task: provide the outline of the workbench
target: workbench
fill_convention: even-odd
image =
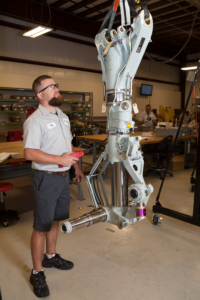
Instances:
[[[76,136],[76,140],[80,140],[80,148],[82,145],[82,141],[88,141],[93,142],[93,165],[96,161],[96,152],[97,142],[101,142],[107,138],[107,135],[105,134],[102,134],[98,135],[94,135],[80,136]],[[142,140],[140,142],[141,147],[142,145],[159,144],[162,140],[165,137],[157,137],[154,132],[151,132],[151,136],[149,131],[145,137],[145,132],[136,132],[132,135],[135,136],[141,136],[142,138]],[[188,168],[189,167],[188,160],[188,154],[189,140],[193,138],[197,138],[197,136],[195,135],[191,135],[189,136],[180,137],[179,136],[178,141],[184,141],[184,153],[185,157],[184,168]],[[175,140],[175,138],[172,139]]]
[[[27,162],[24,164],[14,165],[10,165],[10,163],[25,161],[26,160],[24,155],[23,146],[23,141],[17,141],[15,142],[6,142],[0,143],[0,153],[4,152],[13,153],[21,153],[21,156],[20,156],[16,158],[10,158],[0,163],[0,181],[5,181],[11,179],[24,177],[29,176],[31,176],[31,162]],[[83,194],[82,192],[81,185],[77,184],[78,197],[79,200],[84,200]],[[83,151],[87,149],[78,148],[74,147],[74,152]],[[79,158],[79,165],[82,170],[82,160],[83,159]],[[72,184],[76,184],[75,182],[69,182]]]

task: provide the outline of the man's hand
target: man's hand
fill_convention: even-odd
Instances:
[[[77,180],[78,184],[80,184],[83,180],[83,176],[84,176],[79,166],[77,164],[73,167],[75,168],[75,173]]]
[[[74,152],[68,152],[64,154],[60,157],[60,159],[59,164],[65,167],[68,167],[75,164],[79,159],[75,157],[74,158],[71,154]]]

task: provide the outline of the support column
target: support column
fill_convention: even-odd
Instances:
[[[181,70],[180,71],[180,83],[181,99],[181,109],[183,109],[185,105],[185,93],[186,77],[186,72]],[[186,66],[186,54],[183,50],[181,61],[181,68]]]

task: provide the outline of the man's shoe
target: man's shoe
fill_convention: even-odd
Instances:
[[[33,290],[35,295],[40,298],[44,297],[49,296],[50,293],[49,290],[48,286],[45,279],[47,279],[46,278],[43,271],[39,271],[37,274],[33,274],[33,270],[32,270],[30,278],[30,282],[33,286]]]
[[[71,262],[64,259],[60,257],[60,255],[56,253],[54,257],[50,259],[48,259],[46,254],[44,254],[44,258],[42,262],[42,266],[46,268],[56,268],[62,270],[68,270],[73,268],[74,264]]]

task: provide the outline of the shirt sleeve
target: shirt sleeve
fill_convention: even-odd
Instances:
[[[26,148],[36,149],[40,150],[41,146],[42,134],[42,130],[40,124],[34,119],[30,117],[25,121],[25,122],[23,126],[24,131],[23,138],[23,146],[24,150]]]
[[[144,114],[142,112],[139,117],[139,121],[144,121]]]

